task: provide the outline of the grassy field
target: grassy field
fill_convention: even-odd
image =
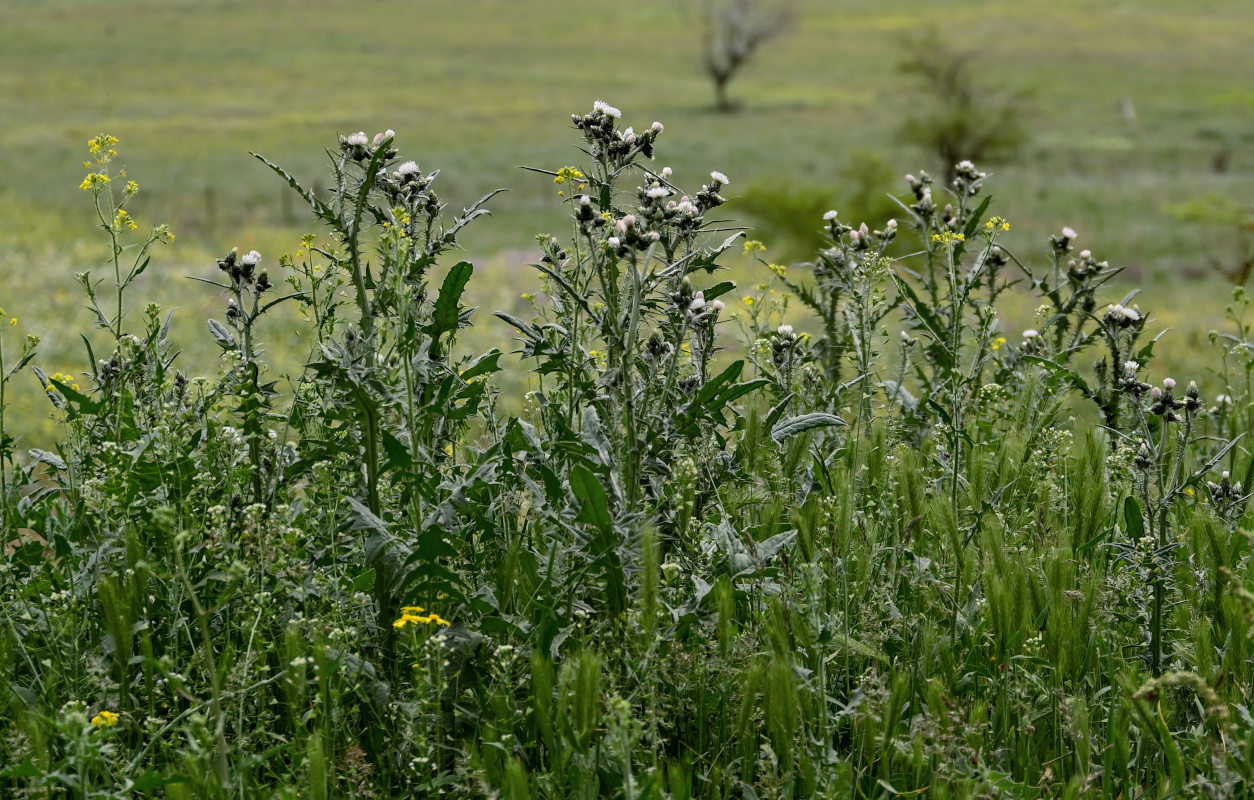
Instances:
[[[699,71],[694,5],[531,2],[0,2],[0,388],[0,796],[86,800],[435,797],[660,800],[843,798],[1240,798],[1254,793],[1254,514],[1254,337],[1244,297],[1209,266],[1236,253],[1238,228],[1183,221],[1181,208],[1211,198],[1249,207],[1254,166],[1254,13],[1241,3],[840,3],[800,0],[798,24],[731,87],[743,111],[716,115]],[[907,188],[897,174],[939,167],[893,132],[926,98],[895,66],[916,36],[980,52],[981,78],[1000,91],[1031,91],[1030,143],[1014,161],[958,169],[955,193]],[[177,233],[140,280],[115,287],[108,249],[164,221]],[[436,235],[462,205],[500,185],[510,188],[454,239]],[[263,152],[312,187],[314,218],[248,151]],[[889,190],[907,205],[859,228],[856,210]],[[83,269],[101,282],[98,326],[72,276]],[[111,209],[135,179],[137,231]],[[673,169],[673,186],[639,164],[645,144]],[[813,227],[824,250],[799,265],[797,233]],[[517,167],[579,167],[563,183]],[[342,168],[333,180],[319,159],[327,146]],[[727,233],[739,223],[764,222],[741,241]],[[111,210],[92,231],[93,202]]]
[[[0,184],[0,297],[28,331],[43,334],[45,355],[67,370],[80,357],[75,329],[87,320],[69,276],[103,260],[79,181],[86,138],[106,130],[122,139],[127,166],[144,187],[133,208],[141,223],[169,222],[179,240],[160,255],[140,291],[178,313],[186,361],[203,370],[214,355],[196,336],[217,300],[184,280],[185,275],[213,276],[212,259],[234,246],[275,254],[294,251],[307,227],[284,187],[247,154],[262,152],[314,184],[327,180],[322,150],[332,133],[393,128],[425,167],[442,169],[441,193],[455,208],[498,186],[511,189],[492,202],[493,217],[464,242],[469,256],[495,276],[470,287],[478,306],[517,309],[526,264],[537,253],[533,237],[562,225],[554,184],[517,166],[556,168],[579,157],[568,141],[566,115],[601,96],[620,106],[639,128],[658,118],[669,125],[667,147],[679,177],[695,179],[716,168],[732,176],[728,218],[759,224],[743,209],[791,196],[848,209],[858,188],[902,196],[901,173],[935,166],[926,154],[894,135],[901,119],[926,99],[914,79],[898,72],[909,37],[927,36],[979,54],[980,76],[993,90],[1030,92],[1030,143],[1014,163],[987,165],[1015,223],[1008,244],[1027,255],[1039,254],[1049,233],[1069,224],[1103,257],[1127,267],[1136,285],[1192,297],[1190,315],[1169,322],[1193,340],[1214,326],[1227,290],[1209,262],[1235,262],[1233,227],[1179,222],[1171,209],[1200,197],[1221,196],[1239,204],[1254,204],[1254,68],[1244,51],[1254,34],[1254,17],[1242,3],[1157,2],[1095,7],[1090,3],[881,3],[801,2],[798,22],[786,37],[771,43],[731,86],[742,113],[716,115],[700,64],[696,3],[647,2],[590,8],[556,0],[468,2],[368,2],[349,9],[335,2],[0,2],[0,141],[4,154]],[[267,336],[281,363],[296,366],[305,351],[277,323]],[[799,255],[786,230],[756,229],[774,258]],[[15,389],[16,413],[29,420],[44,413],[38,386]],[[766,278],[744,266],[736,272],[743,284]],[[1226,172],[1211,169],[1219,151],[1229,152]],[[1119,110],[1124,97],[1136,108],[1134,125]]]
[[[552,183],[517,166],[556,167],[575,160],[565,116],[601,96],[621,107],[639,128],[657,118],[668,124],[668,148],[680,178],[720,169],[733,177],[730,197],[792,190],[842,205],[867,159],[896,175],[931,166],[926,155],[893,135],[903,116],[924,99],[913,80],[897,71],[907,37],[931,33],[952,47],[978,51],[982,78],[994,89],[1030,91],[1032,139],[1021,159],[993,166],[998,194],[1015,198],[1011,245],[1038,253],[1046,234],[1068,223],[1109,260],[1163,280],[1209,274],[1208,254],[1231,261],[1231,230],[1178,223],[1169,206],[1211,193],[1253,203],[1254,64],[1246,57],[1254,20],[1244,2],[1101,4],[1069,2],[856,3],[806,0],[788,37],[772,42],[731,87],[745,109],[732,117],[711,112],[711,88],[701,72],[695,4],[656,1],[589,6],[555,0],[442,2],[262,2],[54,2],[0,4],[0,109],[3,168],[0,172],[0,296],[30,322],[79,318],[65,278],[100,259],[79,183],[84,142],[102,130],[122,139],[128,165],[144,186],[134,208],[141,222],[167,221],[180,237],[151,277],[149,294],[197,319],[207,308],[180,279],[232,246],[287,253],[305,229],[281,186],[246,154],[254,150],[280,161],[311,182],[326,174],[320,151],[332,133],[393,128],[425,165],[442,169],[443,194],[455,207],[501,185],[511,190],[493,202],[494,218],[465,243],[471,256],[504,277],[492,286],[508,288],[534,249],[533,235],[561,224]],[[1211,171],[1212,158],[1224,148],[1232,151],[1226,173]],[[66,353],[56,330],[47,330],[49,352]],[[482,297],[484,305],[509,303],[513,291]],[[1137,110],[1134,126],[1119,111],[1125,96]],[[900,194],[905,188],[896,180],[880,188]],[[756,234],[772,244],[770,228]]]

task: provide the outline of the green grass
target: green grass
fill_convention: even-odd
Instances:
[[[1168,273],[1140,302],[1152,319],[1106,307],[1123,289],[1096,286],[1105,270],[1079,252],[1090,244],[1096,176],[1065,184],[1082,240],[1039,241],[1062,222],[1045,222],[1025,176],[1034,156],[975,189],[1000,195],[991,208],[957,199],[956,223],[923,209],[871,234],[833,222],[819,263],[783,271],[824,321],[802,312],[732,238],[726,254],[718,180],[699,191],[709,159],[747,181],[818,177],[764,120],[795,121],[815,112],[777,99],[730,119],[679,109],[658,147],[696,200],[699,222],[636,194],[638,182],[667,193],[629,162],[571,156],[574,142],[619,142],[607,124],[552,140],[553,165],[578,163],[594,197],[571,221],[550,178],[514,174],[535,192],[465,230],[474,275],[452,242],[425,238],[426,189],[395,173],[370,190],[380,162],[396,168],[407,156],[353,153],[337,191],[358,201],[285,228],[278,198],[226,225],[230,243],[263,248],[268,273],[304,226],[319,226],[322,252],[298,282],[312,321],[277,312],[257,331],[258,299],[278,295],[245,261],[212,262],[227,247],[194,225],[127,300],[128,317],[99,332],[92,377],[53,384],[58,426],[39,432],[21,405],[0,421],[0,795],[51,798],[433,797],[661,800],[748,798],[1156,798],[1246,796],[1254,784],[1254,724],[1245,708],[1254,671],[1254,572],[1247,487],[1254,483],[1254,361],[1243,346],[1219,380],[1205,372],[1217,359],[1199,337],[1224,303],[1213,282],[1178,285]],[[84,214],[33,196],[20,204],[43,237],[12,246],[15,325],[0,327],[7,369],[26,330],[49,331],[37,361],[49,372],[81,370],[83,357],[66,355],[87,321],[61,310],[81,302],[60,272],[100,262],[114,229],[88,240],[70,232]],[[121,156],[141,183],[197,191],[135,130]],[[1063,269],[1062,288],[998,294],[1017,273],[993,245],[1019,250],[1038,279]],[[146,296],[181,306],[183,321],[168,342]],[[507,131],[487,156],[443,154],[477,169],[516,153]],[[470,355],[510,336],[533,355],[524,361]],[[1162,324],[1179,325],[1173,353],[1141,349]],[[228,317],[222,292],[181,279],[182,272],[226,281],[236,304]],[[718,263],[746,283],[716,301]],[[1076,150],[1082,166],[1110,165],[1110,151]],[[364,29],[379,6],[326,30]],[[211,158],[185,142],[172,147],[189,164]],[[687,137],[685,121],[710,138],[707,148]],[[0,393],[34,378],[0,376]],[[543,254],[547,278],[521,264]],[[221,353],[201,329],[212,315]],[[991,21],[972,12],[966,32]]]

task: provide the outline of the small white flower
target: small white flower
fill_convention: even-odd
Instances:
[[[1088,259],[1092,257],[1091,251],[1086,249],[1086,250],[1081,251],[1079,255],[1083,259]]]
[[[725,303],[720,300],[716,299],[710,302],[710,308],[714,310],[715,312],[719,312],[725,309]]]
[[[1176,385],[1176,381],[1171,378],[1165,378],[1163,381],[1163,388],[1170,390],[1174,389]]]
[[[607,239],[607,242],[611,247],[616,248],[620,246],[620,239],[616,236],[612,236]]]
[[[689,308],[692,311],[696,311],[702,308],[706,305],[703,292],[701,291],[697,291],[690,303]]]
[[[729,178],[724,174],[718,171],[712,171],[710,174],[711,179],[716,183],[726,185],[730,184]]]
[[[648,237],[650,242],[657,243],[660,239],[660,233],[656,231],[652,231],[654,232],[650,232]]]
[[[411,174],[415,174],[420,171],[417,163],[413,160],[402,163],[397,169],[395,174],[399,177],[403,177]]]
[[[777,333],[782,336],[791,336],[794,331],[793,326],[786,324],[781,324],[777,329]]]
[[[894,219],[889,219],[886,225],[887,229],[891,230],[895,230],[898,226],[898,222]]]
[[[661,173],[662,177],[669,178],[673,174],[673,170],[669,166],[662,168]]]
[[[348,145],[364,147],[368,144],[369,139],[364,132],[358,132],[348,136],[346,140]]]
[[[621,118],[622,113],[619,109],[608,104],[603,101],[598,99],[594,104],[594,110],[600,112],[605,115],[616,119]]]
[[[647,191],[647,196],[653,199],[660,199],[670,195],[670,190],[664,187],[655,187]]]
[[[957,169],[964,170],[969,170],[974,171],[975,167],[972,161],[968,160],[963,160],[957,165]]]
[[[833,209],[824,213],[823,218],[824,220],[829,222],[835,220],[838,216],[838,212]]]
[[[664,130],[664,125],[658,121],[654,121],[651,126],[651,129],[654,134],[661,134]]]
[[[581,207],[589,207],[591,204],[591,200],[590,196],[586,195],[581,195],[578,202]]]
[[[1135,373],[1139,370],[1140,366],[1138,362],[1133,360],[1129,360],[1124,362],[1124,368],[1127,373]]]
[[[1064,238],[1069,239],[1077,239],[1077,234],[1072,228],[1068,227],[1064,227],[1062,230],[1062,234]]]
[[[261,254],[257,250],[252,250],[241,258],[241,263],[248,266],[254,266],[260,262],[262,258]]]
[[[1039,338],[1040,334],[1036,329],[1027,329],[1022,332],[1023,339],[1028,340]]]

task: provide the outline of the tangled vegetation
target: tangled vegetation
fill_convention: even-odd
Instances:
[[[99,329],[84,335],[85,365],[67,374],[40,367],[37,337],[20,340],[16,317],[0,338],[0,708],[0,793],[7,797],[472,797],[533,798],[1242,797],[1254,779],[1252,540],[1247,531],[1253,355],[1244,293],[1235,295],[1221,373],[1200,384],[1152,375],[1151,316],[1128,297],[1103,296],[1115,269],[1061,230],[1037,263],[998,242],[1012,222],[991,213],[983,172],[963,161],[949,186],[909,175],[898,218],[872,227],[825,214],[826,245],[807,264],[769,266],[771,286],[744,296],[719,273],[729,251],[762,252],[718,215],[730,179],[717,172],[695,189],[654,159],[664,127],[623,128],[619,110],[600,102],[573,118],[585,162],[550,171],[569,219],[564,235],[542,235],[531,314],[474,314],[461,303],[474,266],[455,257],[459,235],[491,206],[492,195],[453,216],[435,193],[436,174],[401,156],[393,132],[344,136],[330,153],[331,189],[315,193],[263,158],[323,227],[275,263],[233,250],[216,263],[223,312],[207,326],[223,354],[220,374],[193,378],[180,372],[171,315],[126,307],[127,288],[171,234],[162,225],[141,236],[125,205],[141,189],[116,170],[116,139],[97,136],[84,189],[97,210],[113,275],[78,278]],[[493,383],[503,352],[464,353],[457,336],[474,322],[512,334],[534,386],[519,417],[501,412]],[[3,416],[5,386],[36,375],[63,430],[56,449],[21,451]],[[312,347],[289,392],[268,363],[255,323],[282,302],[300,306]],[[998,302],[1013,283],[1038,296],[1037,329],[1003,331]]]

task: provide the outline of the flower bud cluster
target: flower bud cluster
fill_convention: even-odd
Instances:
[[[620,110],[598,99],[591,112],[583,115],[572,114],[572,122],[576,128],[582,131],[589,148],[589,154],[595,159],[606,161],[616,169],[627,164],[639,153],[650,159],[654,154],[654,144],[665,128],[660,122],[655,122],[647,129],[637,134],[631,126],[621,131],[615,126],[622,115]]]
[[[970,160],[964,160],[955,166],[952,184],[955,194],[969,197],[977,195],[981,189],[983,180],[987,177],[987,173],[978,170]]]
[[[393,130],[388,131],[377,134],[371,140],[365,133],[360,131],[339,139],[341,152],[346,158],[360,163],[372,160],[380,147],[387,147],[384,154],[386,158],[394,158],[398,152],[392,147],[392,141],[395,135]]]
[[[234,286],[241,288],[248,288],[259,294],[272,288],[266,269],[256,269],[262,258],[261,254],[254,250],[242,256],[238,254],[238,249],[233,249],[225,257],[217,260],[218,268],[226,273]],[[229,308],[227,316],[231,316]]]

